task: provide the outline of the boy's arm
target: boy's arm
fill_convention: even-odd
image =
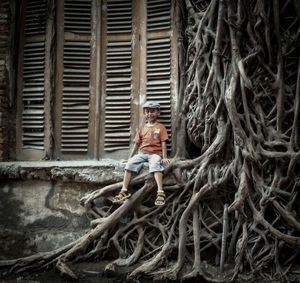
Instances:
[[[161,161],[163,165],[167,165],[171,162],[170,161],[167,157],[167,151],[166,142],[164,142],[166,141],[162,142],[162,161]]]
[[[140,144],[135,142],[134,146],[129,156],[129,159],[134,156],[137,151],[138,151]]]
[[[130,154],[128,159],[129,159],[134,156],[137,151],[139,148],[140,144],[135,142],[134,146]],[[127,160],[123,160],[122,163],[126,163],[129,161]]]
[[[132,158],[138,150],[140,146],[140,138],[139,134],[141,127],[136,134],[134,141],[135,141],[134,145],[128,159]]]

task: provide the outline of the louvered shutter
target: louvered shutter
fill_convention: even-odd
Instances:
[[[171,59],[173,55],[171,48],[173,44],[172,41],[171,0],[129,0],[125,1],[115,0],[106,0],[104,4],[106,29],[105,58],[106,58],[105,84],[105,113],[104,150],[108,152],[120,149],[128,149],[133,138],[132,134],[141,123],[142,102],[155,100],[161,103],[161,113],[159,120],[166,126],[170,139],[172,130],[171,115],[172,103],[171,99],[172,87],[171,77],[175,77],[172,68]]]
[[[89,131],[88,133],[90,107],[89,103],[90,99],[90,60],[91,48],[90,44],[91,24],[91,0],[65,0],[64,5],[64,31],[65,35],[63,51],[63,75],[62,106],[61,129],[61,149],[62,153],[87,153],[89,141]],[[68,33],[72,35],[76,33],[77,37],[67,36]]]
[[[161,105],[161,114],[159,119],[165,126],[167,128],[169,139],[171,139],[171,130],[172,126],[171,119],[171,46],[170,30],[171,16],[171,5],[170,0],[147,0],[147,58],[146,62],[147,74],[146,99],[158,101]]]
[[[45,96],[45,39],[46,25],[45,21],[46,17],[46,0],[27,0],[26,4],[24,19],[24,30],[23,67],[22,72],[23,76],[22,89],[22,104],[21,108],[22,132],[21,143],[23,149],[44,150],[45,140],[45,110],[44,106]]]
[[[107,0],[107,34],[108,34],[131,33],[132,23],[132,4],[131,0]]]
[[[108,152],[120,149],[128,149],[130,144],[131,107],[131,85],[132,77],[131,72],[132,54],[131,39],[132,17],[132,5],[131,0],[107,0],[106,52],[106,71],[105,116],[105,127],[104,150]]]
[[[45,53],[45,42],[30,42],[25,44],[24,51],[24,61],[23,76],[24,80],[23,97],[23,105],[22,124],[23,134],[22,138],[23,148],[28,149],[37,149],[44,150],[44,90],[45,92],[44,83]]]
[[[170,29],[171,17],[171,5],[170,0],[147,0],[147,31],[159,31],[163,30]]]
[[[170,86],[170,74],[171,76],[170,67],[170,38],[160,38],[158,39],[148,39],[147,44],[147,100],[153,100],[158,101],[161,105],[161,114],[159,120],[164,124],[167,129],[170,139],[171,129],[171,110],[170,95],[171,91]]]
[[[64,5],[64,31],[66,32],[70,32],[79,34],[83,33],[90,34],[91,32],[91,0],[65,0]]]
[[[162,107],[160,119],[168,129],[169,137],[172,131],[171,110],[176,102],[172,99],[176,85],[176,69],[174,65],[176,45],[171,14],[172,0],[62,0],[58,1],[38,0],[23,0],[24,30],[20,36],[20,57],[18,84],[17,147],[18,155],[25,159],[40,159],[48,156],[61,159],[94,158],[99,156],[121,158],[127,155],[135,131],[142,122],[142,104],[147,100],[158,100]]]
[[[25,18],[24,27],[25,25],[24,33],[26,37],[34,35],[44,35],[46,31],[46,4],[47,4],[46,0],[27,0],[25,6],[26,4],[25,14]]]

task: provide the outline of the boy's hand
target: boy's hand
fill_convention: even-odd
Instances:
[[[166,158],[163,158],[161,161],[162,164],[166,166],[170,164],[170,159]]]

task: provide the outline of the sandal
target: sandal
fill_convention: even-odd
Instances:
[[[165,200],[166,196],[165,193],[157,193],[157,196],[155,201],[155,205],[160,206],[164,205],[165,204]]]
[[[131,197],[131,193],[123,192],[125,191],[120,191],[119,194],[114,197],[113,202],[113,203],[117,203],[122,202],[122,201]]]

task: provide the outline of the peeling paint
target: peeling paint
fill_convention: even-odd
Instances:
[[[84,210],[79,204],[79,200],[84,194],[90,190],[95,190],[95,187],[88,186],[84,184],[65,183],[55,182],[53,185],[51,182],[31,181],[16,181],[0,185],[0,205],[1,207],[0,216],[2,220],[0,223],[0,258],[6,258],[29,255],[34,253],[53,250],[79,238],[89,229],[89,223]]]
[[[38,183],[39,188],[37,192],[36,183],[35,185],[31,182],[22,182],[13,187],[12,191],[14,195],[13,199],[17,200],[22,204],[20,207],[21,211],[20,216],[23,220],[22,221],[24,226],[34,223],[36,221],[40,221],[52,215],[56,215],[58,217],[65,217],[61,212],[57,211],[54,212],[50,209],[46,207],[46,199],[51,189],[51,184],[42,182]]]

